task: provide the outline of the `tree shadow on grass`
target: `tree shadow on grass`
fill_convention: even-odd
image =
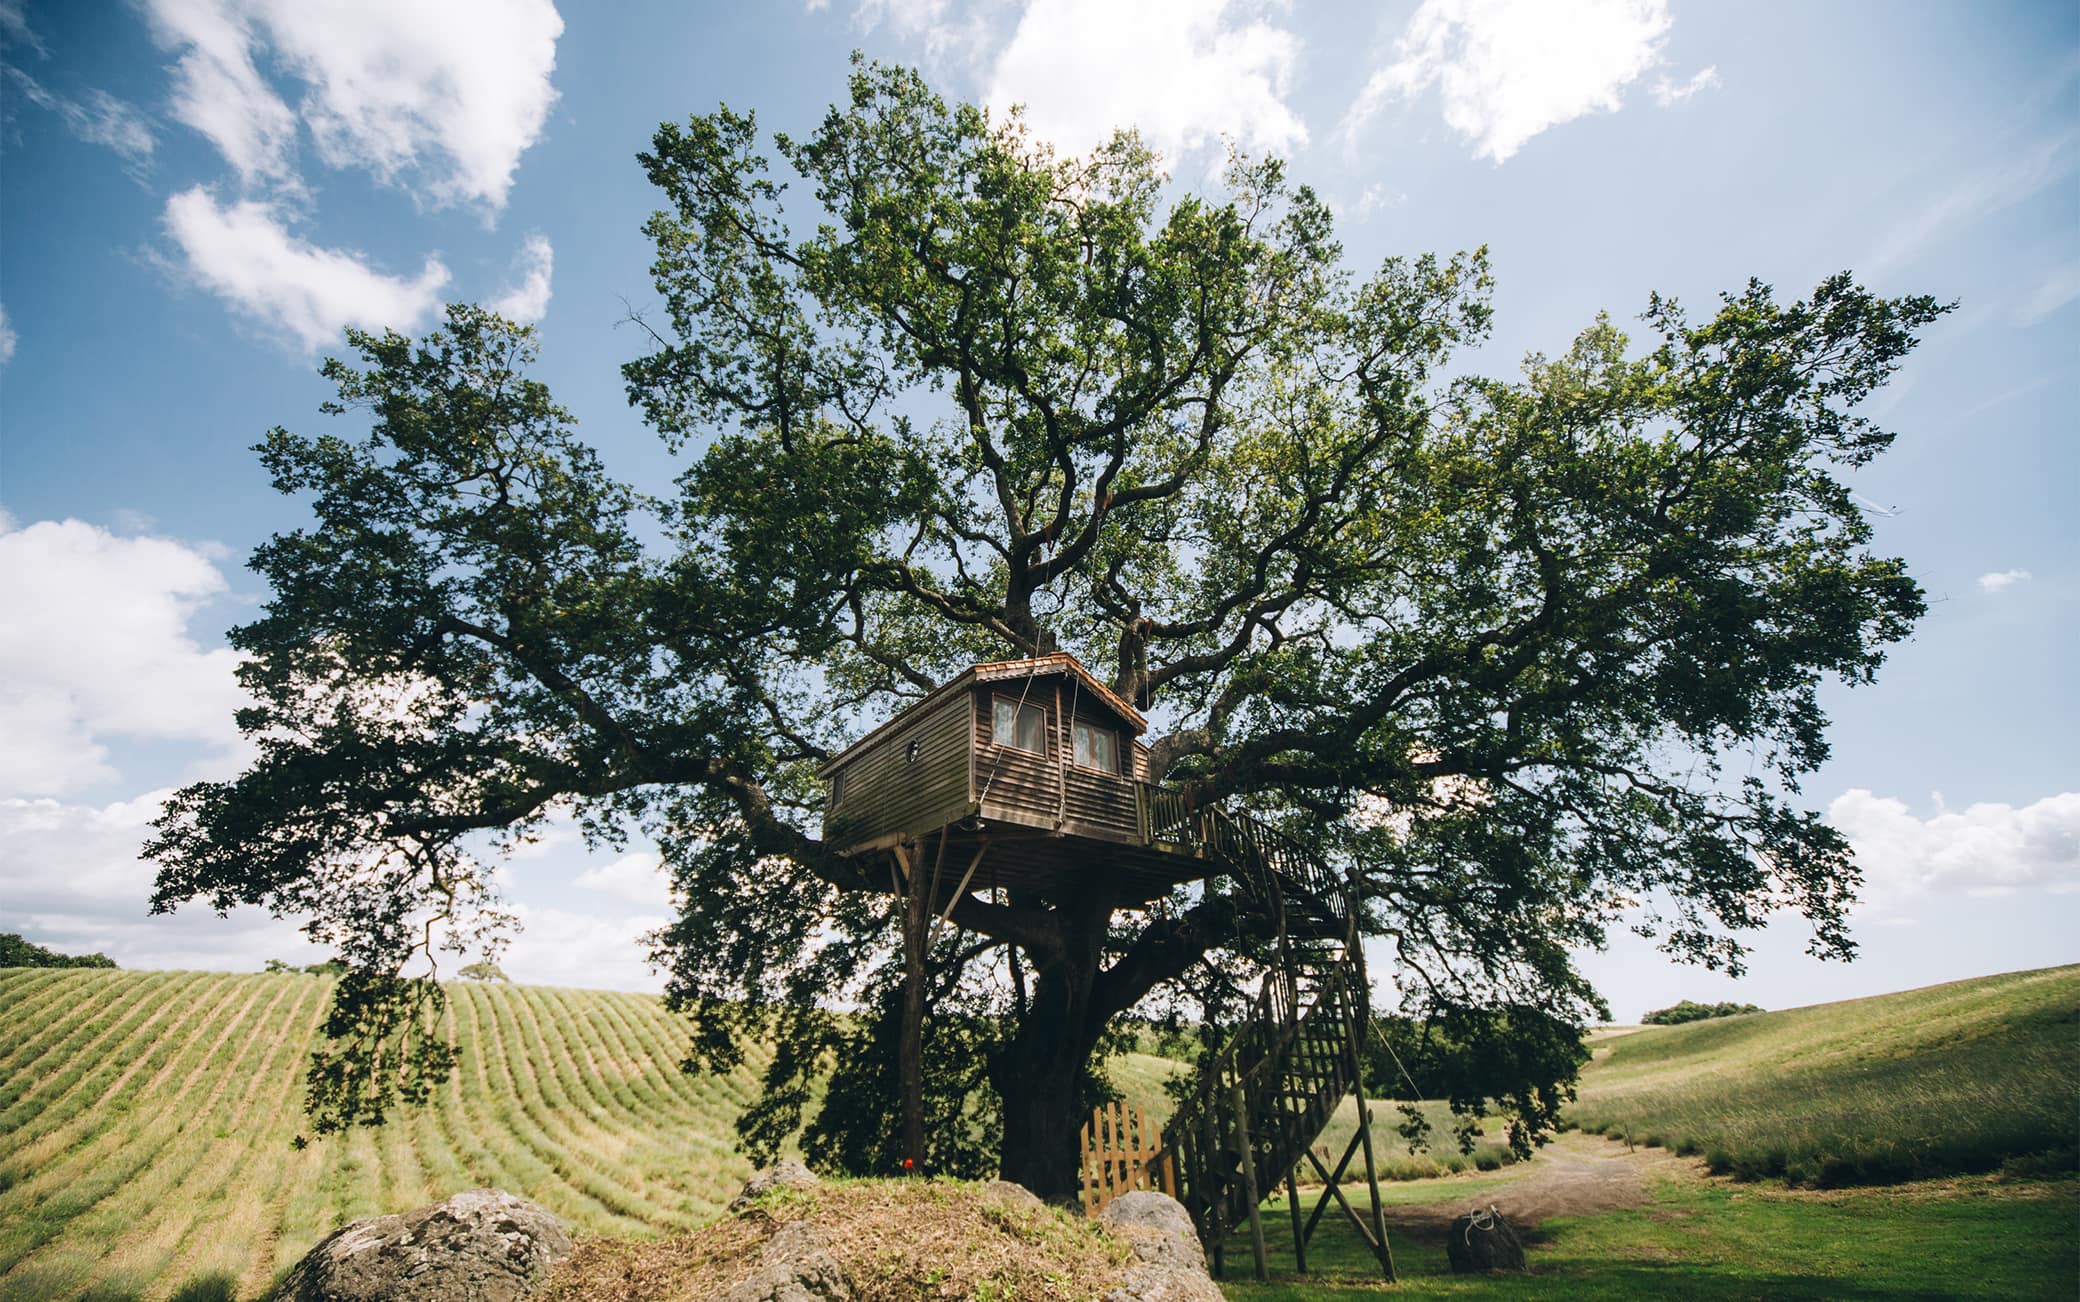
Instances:
[[[1752,1299],[1864,1302],[1953,1298],[1953,1292],[1866,1285],[1840,1276],[1757,1271],[1687,1262],[1615,1263],[1584,1269],[1536,1269],[1525,1275],[1402,1275],[1402,1284],[1392,1286],[1382,1280],[1323,1275],[1276,1275],[1266,1284],[1232,1278],[1219,1282],[1229,1302],[1349,1302],[1393,1296],[1510,1297],[1556,1297],[1624,1302],[1652,1297],[1713,1300]]]

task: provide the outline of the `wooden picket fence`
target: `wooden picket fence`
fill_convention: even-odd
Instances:
[[[1176,1196],[1177,1182],[1174,1156],[1162,1153],[1161,1128],[1130,1105],[1115,1103],[1098,1107],[1081,1131],[1083,1200],[1087,1215],[1095,1217],[1115,1198],[1134,1190],[1152,1190]]]

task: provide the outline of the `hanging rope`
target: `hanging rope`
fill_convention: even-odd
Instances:
[[[1377,1021],[1368,1017],[1367,1024],[1394,1062],[1403,1079],[1409,1086],[1412,1092],[1410,1102],[1420,1102],[1426,1097],[1380,1028]]]
[[[992,769],[977,798],[978,807],[985,800],[991,785],[1002,770],[1002,754],[997,754],[992,756]],[[1014,745],[1017,731],[1017,720],[1025,705],[1031,686],[1036,675],[1029,670],[1019,700],[1017,709],[1014,713],[1012,725]],[[992,730],[994,743],[994,697],[992,697]]]

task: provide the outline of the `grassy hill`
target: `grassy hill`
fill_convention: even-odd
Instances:
[[[1640,1030],[1598,1041],[1570,1117],[1583,1128],[1629,1141],[1703,1154],[1714,1171],[1748,1177],[1783,1176],[1796,1185],[1840,1186],[2012,1168],[2072,1172],[2080,1158],[2080,965],[1963,981],[1879,997]]]
[[[331,981],[319,976],[0,969],[0,1299],[251,1297],[328,1230],[357,1215],[409,1208],[473,1185],[499,1186],[544,1204],[589,1235],[651,1235],[711,1221],[749,1172],[730,1125],[754,1091],[764,1054],[721,1079],[681,1074],[685,1029],[653,996],[467,984],[453,988],[455,1021],[469,1051],[435,1107],[405,1111],[390,1125],[293,1150],[301,1119],[302,1065],[317,1036]],[[1709,1154],[1727,1170],[1824,1183],[1987,1168],[2032,1153],[2041,1167],[2071,1169],[2080,1065],[2080,967],[1989,978],[1869,1000],[1636,1032],[1599,1040],[1574,1116],[1586,1128]],[[1112,1063],[1112,1077],[1131,1101],[1159,1111],[1170,1060],[1132,1053]],[[1382,1150],[1423,1175],[1389,1137]],[[1325,1142],[1348,1135],[1346,1116]],[[1397,1203],[1422,1191],[1397,1185]]]
[[[754,1091],[763,1056],[721,1079],[681,1074],[685,1029],[653,996],[466,984],[453,987],[454,1014],[469,1050],[436,1107],[405,1111],[390,1125],[293,1150],[289,1141],[302,1127],[302,1066],[319,1030],[331,980],[302,974],[253,974],[0,970],[0,1299],[164,1297],[182,1287],[251,1296],[343,1219],[424,1204],[461,1188],[492,1184],[545,1204],[585,1232],[623,1234],[689,1227],[717,1216],[749,1172],[730,1124]]]

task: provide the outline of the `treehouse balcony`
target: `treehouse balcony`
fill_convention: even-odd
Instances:
[[[825,841],[845,854],[864,855],[915,844],[957,866],[976,860],[971,888],[1033,892],[1056,900],[1101,889],[1118,904],[1142,903],[1167,893],[1176,883],[1205,875],[1182,798],[1149,783],[1145,719],[1072,656],[1060,653],[1033,659],[975,665],[924,697],[826,763]]]

